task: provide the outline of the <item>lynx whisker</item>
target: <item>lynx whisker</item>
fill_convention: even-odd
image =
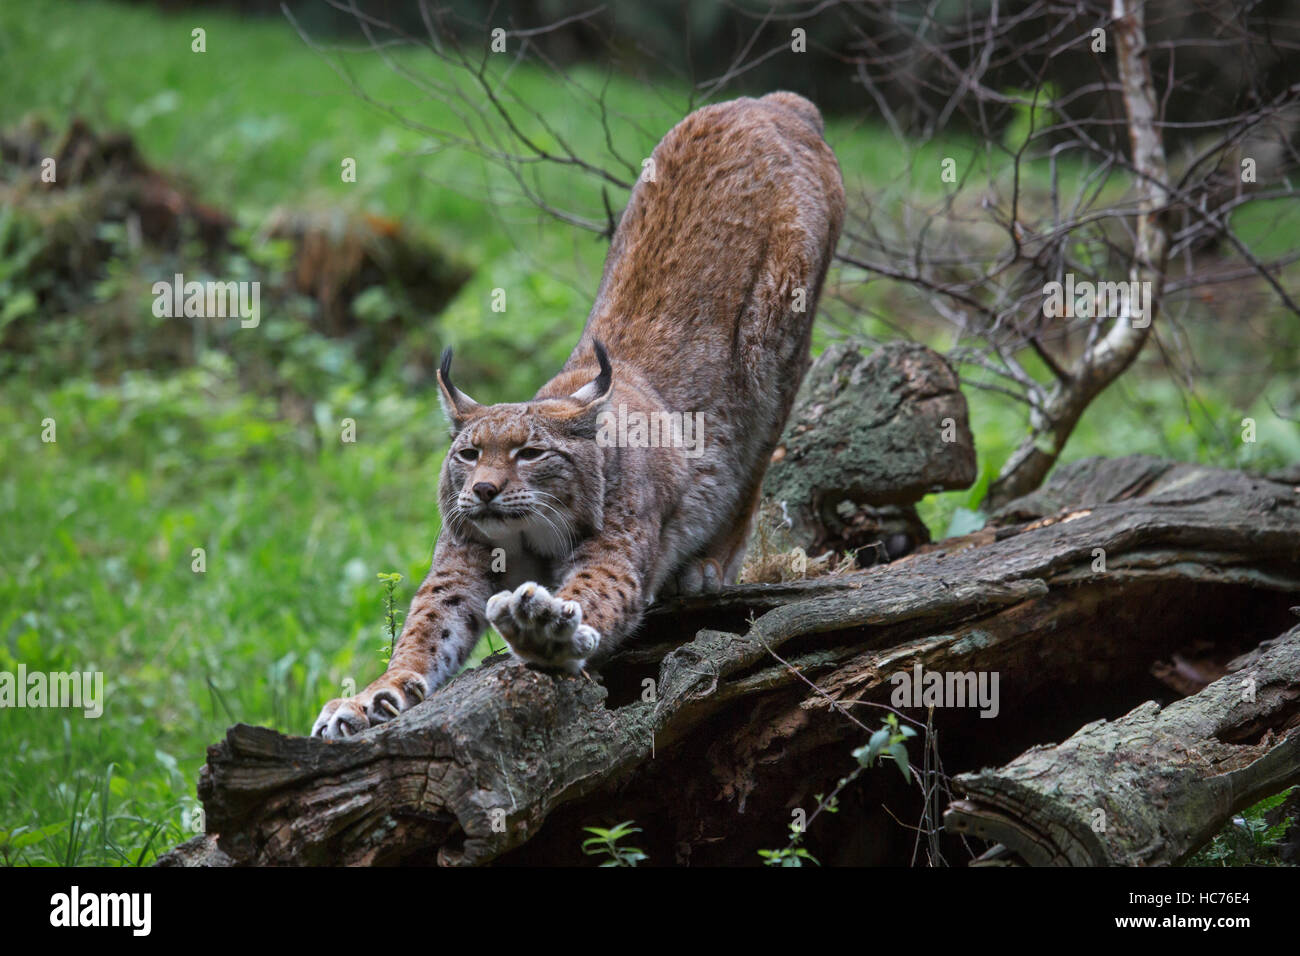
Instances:
[[[576,537],[562,513],[557,507],[540,500],[536,500],[530,513],[542,519],[555,532],[557,537],[564,541],[566,549],[571,550],[576,546]],[[547,508],[555,514],[556,519],[552,520],[542,509]]]

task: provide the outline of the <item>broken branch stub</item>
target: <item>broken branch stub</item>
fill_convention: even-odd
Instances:
[[[975,452],[965,400],[953,371],[943,357],[925,346],[908,343],[885,345],[865,357],[854,343],[830,345],[810,367],[764,482],[764,496],[784,505],[792,541],[811,553],[850,550],[897,534],[910,540],[889,550],[891,559],[929,538],[912,505],[928,493],[970,487],[976,476]]]

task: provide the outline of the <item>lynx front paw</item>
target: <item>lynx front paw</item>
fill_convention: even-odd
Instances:
[[[388,720],[423,700],[428,694],[428,685],[423,676],[413,671],[389,671],[356,696],[332,700],[325,705],[312,728],[312,736],[330,739],[342,739]]]
[[[598,631],[582,623],[582,609],[576,601],[563,601],[550,595],[544,587],[529,581],[512,592],[504,590],[488,600],[485,612],[489,621],[509,644],[514,653],[523,661],[545,667],[560,667],[576,673],[582,662],[594,652],[602,637]]]

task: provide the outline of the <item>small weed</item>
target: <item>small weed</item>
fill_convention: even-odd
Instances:
[[[611,828],[585,827],[584,831],[593,835],[582,842],[583,854],[590,856],[604,856],[608,858],[599,865],[603,867],[634,867],[640,862],[649,858],[641,849],[619,843],[625,838],[642,831],[629,820],[620,823]]]

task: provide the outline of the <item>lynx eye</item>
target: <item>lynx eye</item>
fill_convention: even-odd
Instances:
[[[475,462],[479,456],[479,449],[471,447],[466,447],[457,452],[457,457],[464,462],[471,463]]]
[[[536,460],[546,454],[546,450],[541,448],[531,447],[524,447],[516,450],[516,457],[521,460],[528,461]]]

